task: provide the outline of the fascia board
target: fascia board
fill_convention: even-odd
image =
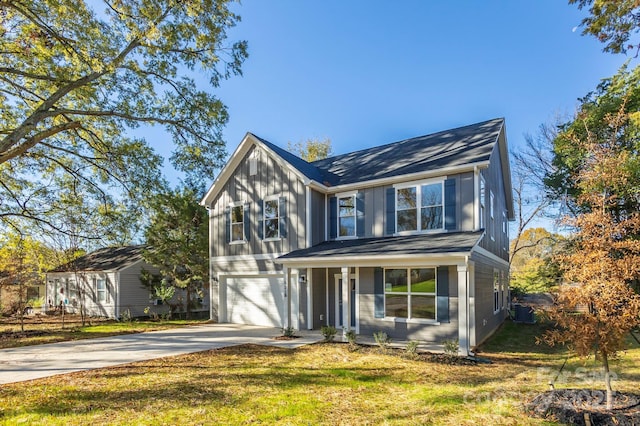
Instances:
[[[512,185],[509,154],[508,145],[506,137],[506,132],[505,125],[504,122],[498,137],[498,143],[501,160],[502,173],[504,182],[505,194],[505,198],[507,205],[507,218],[511,221],[515,220],[514,206]]]
[[[418,266],[422,265],[426,266],[446,264],[464,264],[471,252],[454,252],[442,254],[444,253],[412,255],[389,255],[367,256],[352,256],[335,258],[319,257],[310,257],[290,259],[276,259],[275,262],[291,268],[322,267],[342,267],[346,266],[367,267],[392,266]]]

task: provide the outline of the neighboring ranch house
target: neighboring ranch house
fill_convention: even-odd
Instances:
[[[210,211],[211,316],[218,321],[313,330],[327,324],[368,336],[382,330],[395,340],[412,340],[440,344],[445,340],[459,340],[461,354],[468,354],[504,321],[508,307],[508,223],[514,216],[509,162],[504,122],[501,118],[333,157],[310,163],[248,132],[201,202]]]
[[[124,316],[140,317],[149,315],[144,311],[147,307],[153,312],[160,314],[168,312],[170,307],[161,305],[161,301],[156,298],[152,292],[143,286],[140,280],[141,271],[144,269],[154,274],[158,274],[158,269],[145,262],[142,257],[143,246],[136,245],[100,249],[59,267],[47,273],[47,283],[46,302],[52,308],[58,308],[62,302],[66,311],[72,313],[78,313],[83,299],[87,315],[119,319]],[[209,311],[207,295],[199,308],[191,311]],[[181,292],[176,291],[173,299],[177,299]]]

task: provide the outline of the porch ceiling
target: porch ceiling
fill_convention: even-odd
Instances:
[[[464,232],[429,234],[373,238],[340,240],[324,242],[313,247],[294,251],[279,257],[275,261],[286,265],[303,264],[313,265],[343,263],[347,262],[351,264],[378,262],[382,264],[389,260],[406,260],[418,258],[447,258],[468,256],[483,234],[483,230],[474,232]]]

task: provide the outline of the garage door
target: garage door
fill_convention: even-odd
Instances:
[[[255,277],[227,277],[227,321],[232,323],[258,325],[265,326],[282,327],[285,308],[285,301],[283,291],[283,277],[271,277],[257,276]]]

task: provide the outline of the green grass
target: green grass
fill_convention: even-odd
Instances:
[[[16,320],[0,322],[0,349],[66,341],[87,339],[160,330],[179,327],[192,324],[199,324],[206,321],[202,320],[143,321],[119,322],[111,320],[93,319],[83,326],[78,316],[69,316],[63,324],[61,317],[30,319],[24,325],[25,333],[21,332],[20,324]]]
[[[454,365],[407,359],[393,349],[384,355],[376,347],[351,352],[345,344],[317,344],[294,350],[249,345],[143,362],[112,368],[70,374],[0,387],[0,422],[5,424],[32,423],[59,425],[102,424],[132,425],[179,424],[330,424],[541,425],[554,423],[528,417],[523,409],[523,401],[547,389],[548,376],[560,369],[567,355],[562,349],[536,346],[533,340],[542,327],[507,323],[481,350],[479,356],[492,360],[492,364]],[[637,345],[611,367],[619,377],[613,384],[617,390],[635,391],[640,377],[640,349]],[[570,358],[565,368],[565,383],[557,383],[557,387],[602,387],[601,383],[576,375],[580,371],[598,372],[594,362]]]

